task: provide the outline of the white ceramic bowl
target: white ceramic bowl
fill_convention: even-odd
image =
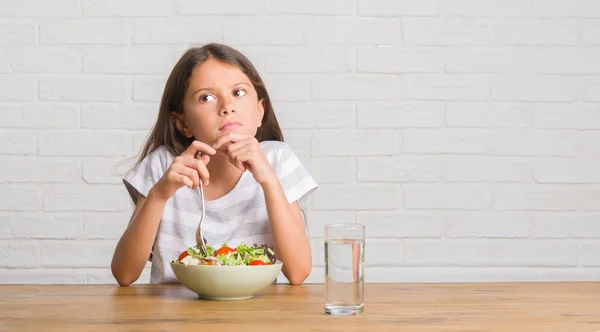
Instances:
[[[275,281],[282,268],[282,262],[277,260],[273,265],[242,266],[197,265],[187,265],[171,262],[171,266],[175,275],[182,285],[196,293],[201,298],[211,300],[242,300],[251,298],[258,293],[262,291]]]

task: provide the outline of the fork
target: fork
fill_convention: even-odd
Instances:
[[[196,241],[200,244],[201,244],[202,255],[207,256],[208,254],[204,237],[203,238],[202,228],[202,224],[205,218],[205,201],[204,197],[202,179],[200,179],[199,184],[198,191],[200,195],[202,203],[202,211],[200,221],[196,231]],[[199,150],[195,155],[195,159],[199,159],[201,157],[201,153]]]

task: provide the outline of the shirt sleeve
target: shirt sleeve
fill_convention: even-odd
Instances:
[[[277,161],[275,167],[275,171],[277,174],[285,194],[289,203],[297,201],[302,204],[318,187],[318,185],[311,175],[308,170],[298,157],[287,144],[284,143],[280,145],[277,157]]]
[[[145,157],[140,163],[127,173],[124,175],[123,182],[133,202],[137,204],[140,195],[147,197],[150,190],[158,181],[163,175],[169,167],[166,149],[160,147]]]

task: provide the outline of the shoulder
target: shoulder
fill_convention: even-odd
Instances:
[[[268,160],[273,164],[279,163],[288,159],[295,156],[291,148],[287,143],[279,141],[264,141],[259,143]]]

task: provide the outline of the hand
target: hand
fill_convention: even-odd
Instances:
[[[262,186],[278,178],[275,173],[263,152],[258,141],[253,136],[243,135],[235,133],[228,133],[217,140],[212,146],[217,150],[227,155],[230,162],[242,171],[249,170],[257,182]]]
[[[181,155],[176,157],[169,168],[157,183],[153,186],[152,191],[162,198],[166,200],[173,196],[178,189],[185,186],[195,190],[200,184],[200,180],[206,186],[209,182],[209,173],[206,166],[210,160],[209,155],[214,155],[216,150],[203,142],[197,141],[193,141],[190,145]],[[194,158],[197,152],[202,152],[207,153],[198,159]]]

